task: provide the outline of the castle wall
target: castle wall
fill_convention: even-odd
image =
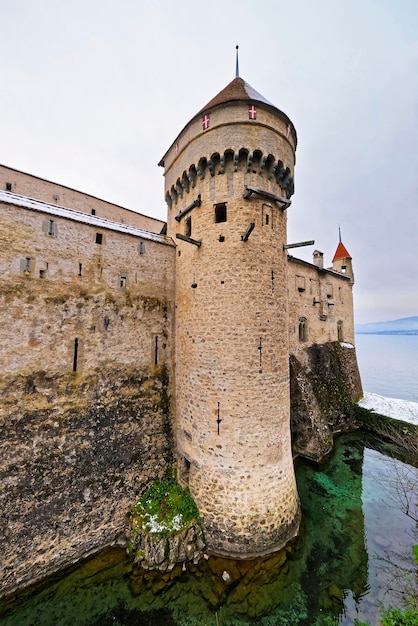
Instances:
[[[288,262],[289,323],[289,345],[290,353],[296,354],[310,345],[339,341],[354,344],[353,300],[352,287],[349,277],[321,268],[290,256]]]
[[[319,461],[332,450],[334,433],[352,428],[354,424],[353,405],[363,396],[354,343],[352,280],[350,276],[320,267],[289,256],[288,261],[289,322],[290,384],[292,445],[294,453]]]
[[[90,195],[67,187],[5,166],[0,164],[0,189],[31,198],[37,199],[58,206],[66,207],[89,214],[93,214],[117,222],[125,223],[155,233],[160,233],[164,223],[160,220],[147,216],[100,199]]]
[[[49,215],[0,202],[1,261],[3,272],[0,278],[0,315],[9,322],[1,326],[0,379],[0,458],[2,561],[0,584],[2,595],[39,578],[115,541],[123,531],[125,513],[151,482],[164,473],[171,462],[172,438],[170,399],[172,390],[173,346],[174,250],[168,239],[163,243],[146,239],[143,254],[139,254],[139,244],[144,238],[106,230],[102,244],[96,244],[96,226],[56,217],[56,232],[49,236],[41,227]],[[120,284],[120,273],[126,275],[124,286]],[[26,263],[25,258],[30,258],[29,271],[25,271]]]

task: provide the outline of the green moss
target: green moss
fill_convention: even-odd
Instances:
[[[170,476],[159,482],[154,483],[145,493],[136,505],[132,507],[130,515],[132,527],[136,534],[143,530],[161,537],[166,537],[183,528],[187,528],[193,521],[199,519],[199,513],[196,505],[188,489],[182,488],[174,478]]]
[[[381,617],[381,621],[380,622],[381,626],[416,626],[418,623],[418,609],[409,609],[403,610],[390,607],[385,610]]]

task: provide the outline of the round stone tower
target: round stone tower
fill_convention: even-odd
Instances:
[[[176,241],[176,315],[175,382],[176,428],[179,480],[188,485],[200,511],[210,552],[238,558],[267,554],[283,547],[298,531],[300,513],[291,450],[289,418],[289,373],[286,234],[286,215],[292,193],[296,143],[296,132],[288,117],[238,76],[189,121],[160,162],[165,170],[165,196],[168,207],[167,233]]]

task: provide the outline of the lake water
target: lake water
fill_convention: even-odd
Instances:
[[[356,334],[355,339],[357,357],[364,391],[375,393],[386,397],[397,398],[418,403],[418,335],[372,335]]]
[[[21,595],[7,607],[3,607],[1,626],[107,626],[113,625],[158,626],[329,626],[333,624],[353,626],[355,619],[366,621],[372,626],[378,623],[379,603],[402,607],[402,593],[408,586],[408,578],[416,569],[412,556],[412,546],[418,542],[416,524],[404,511],[416,501],[417,469],[391,456],[393,450],[377,446],[362,433],[352,433],[338,437],[332,457],[321,467],[298,460],[296,470],[303,517],[300,536],[287,550],[271,557],[243,563],[212,558],[183,573],[180,567],[173,579],[133,570],[125,554],[121,549],[108,550],[67,572],[49,580],[34,593]],[[418,369],[418,337],[358,335],[356,343],[364,390],[389,396],[418,402],[416,375]],[[231,573],[233,582],[227,583],[221,578],[224,570]]]

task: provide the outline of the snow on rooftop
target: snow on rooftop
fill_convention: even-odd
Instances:
[[[166,236],[154,233],[122,223],[115,222],[110,220],[67,208],[50,204],[45,202],[16,194],[0,190],[0,201],[44,213],[97,227],[128,234],[168,245],[174,245],[172,239]]]
[[[413,424],[418,425],[418,403],[399,399],[387,398],[376,393],[364,392],[364,398],[358,403],[360,407],[371,410],[382,415],[395,419],[401,420]]]

